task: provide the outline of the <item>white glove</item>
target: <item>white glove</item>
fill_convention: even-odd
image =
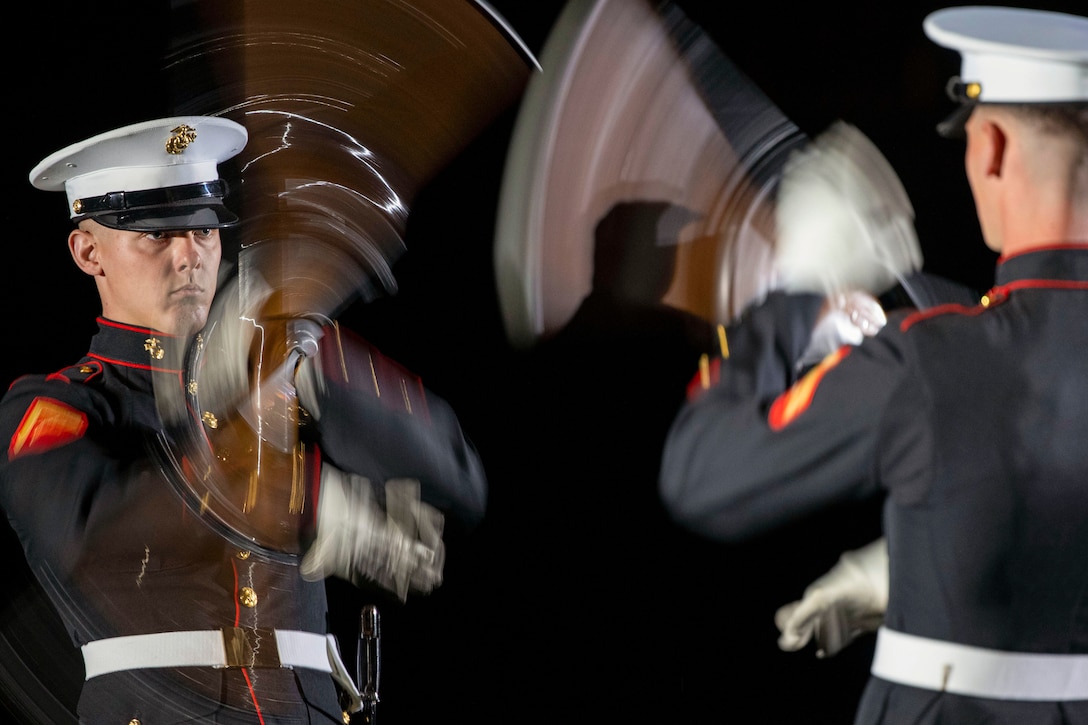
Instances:
[[[818,658],[832,657],[862,634],[876,630],[882,622],[887,606],[889,589],[887,544],[883,537],[864,547],[842,554],[837,564],[806,588],[802,600],[782,606],[776,613],[775,622],[781,633],[778,643],[781,650],[788,651],[800,650],[815,636]]]
[[[844,345],[859,345],[865,337],[874,336],[886,323],[887,319],[881,304],[873,297],[866,292],[855,291],[833,294],[827,301],[827,309],[816,325],[809,343],[798,362],[798,367],[802,368],[819,363],[824,358]]]
[[[851,290],[863,290],[876,295],[892,287],[897,279],[922,267],[922,255],[913,225],[914,211],[899,178],[875,145],[856,128],[840,120],[788,160],[780,180],[775,211],[776,230],[775,261],[779,282],[787,291],[831,294]]]
[[[300,568],[303,578],[312,581],[337,576],[359,585],[366,581],[372,582],[406,600],[408,592],[428,593],[441,585],[445,554],[442,533],[444,518],[438,510],[420,500],[420,483],[413,479],[395,479],[385,483],[385,508],[377,502],[369,479],[342,471],[324,462],[322,467],[317,519],[316,539],[303,558]]]

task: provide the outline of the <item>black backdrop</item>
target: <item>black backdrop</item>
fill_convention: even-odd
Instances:
[[[833,563],[840,550],[865,543],[880,532],[876,506],[845,508],[741,546],[719,546],[675,531],[656,508],[653,485],[661,437],[677,398],[677,367],[673,329],[658,324],[536,351],[513,350],[504,337],[491,260],[496,204],[504,157],[517,108],[510,109],[421,192],[408,222],[408,252],[396,265],[398,294],[346,312],[345,321],[416,372],[453,404],[487,465],[492,490],[487,519],[477,531],[451,533],[446,585],[434,595],[403,605],[330,581],[334,622],[350,661],[359,605],[376,600],[381,606],[384,662],[381,719],[388,723],[475,722],[849,722],[867,670],[872,641],[864,640],[834,659],[817,662],[811,650],[787,655],[776,650],[773,612]],[[878,145],[898,171],[915,206],[927,269],[984,290],[990,284],[994,258],[982,245],[961,164],[963,145],[937,137],[933,126],[949,109],[943,82],[957,70],[957,58],[924,38],[921,19],[942,2],[725,3],[694,0],[679,4],[804,132],[816,134],[837,117],[855,124]],[[98,307],[93,286],[67,259],[62,201],[29,187],[26,173],[43,156],[78,138],[158,113],[162,91],[147,79],[167,22],[155,4],[138,0],[104,5],[63,1],[20,5],[20,19],[9,26],[3,177],[7,267],[2,293],[7,312],[0,375],[3,386],[21,372],[54,370],[84,352]],[[5,644],[35,649],[47,672],[42,684],[9,666],[3,681],[14,719],[29,722],[28,699],[49,712],[51,690],[63,712],[71,696],[62,657],[49,655],[52,635],[20,624],[42,606],[29,591],[16,546],[4,550],[12,571],[5,614]],[[559,0],[492,0],[533,50],[539,51],[561,7]],[[1053,1],[1029,6],[1077,13],[1080,3]]]

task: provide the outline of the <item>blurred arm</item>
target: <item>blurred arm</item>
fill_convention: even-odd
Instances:
[[[424,386],[420,379],[349,331],[333,326],[321,338],[318,356],[304,359],[297,380],[301,404],[315,418],[318,441],[325,457],[339,468],[376,481],[406,478],[419,481],[422,499],[468,527],[481,521],[486,507],[487,485],[483,465],[474,446],[466,437],[451,406]]]

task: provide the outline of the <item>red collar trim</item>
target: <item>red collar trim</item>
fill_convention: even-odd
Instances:
[[[162,332],[154,329],[142,326],[136,326],[118,322],[102,317],[98,317],[97,321],[99,325],[150,335],[154,335],[166,338],[178,339],[180,336],[174,334]]]
[[[1037,252],[1048,251],[1077,250],[1088,250],[1088,242],[1078,242],[1076,243],[1054,243],[1041,246],[1033,247],[1008,255],[1003,254],[998,257],[997,264],[1000,264],[1010,259]]]

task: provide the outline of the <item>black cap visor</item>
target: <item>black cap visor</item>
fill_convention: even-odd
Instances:
[[[143,231],[166,231],[205,228],[224,228],[238,223],[238,217],[224,206],[222,200],[227,190],[226,184],[222,179],[179,186],[139,191],[114,192],[97,197],[81,199],[76,202],[81,213],[72,220],[76,222],[90,218],[105,226],[120,230]]]
[[[198,204],[184,205],[177,204],[169,206],[81,216],[74,220],[78,223],[83,219],[91,219],[103,225],[114,229],[139,232],[221,228],[229,227],[238,224],[238,216],[219,203],[210,203],[206,201]]]

